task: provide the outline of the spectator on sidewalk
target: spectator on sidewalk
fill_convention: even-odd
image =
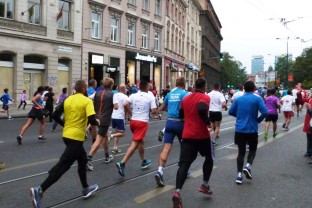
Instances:
[[[22,105],[23,104],[24,104],[23,109],[24,111],[27,104],[26,101],[27,97],[26,90],[23,90],[23,91],[20,96],[20,103],[18,107],[18,111]]]
[[[3,104],[2,109],[7,112],[8,120],[11,120],[12,119],[10,115],[9,105],[9,101],[15,102],[13,101],[15,100],[11,99],[11,98],[9,94],[8,95],[9,89],[7,88],[4,89],[4,93],[0,98],[0,102],[1,100]]]

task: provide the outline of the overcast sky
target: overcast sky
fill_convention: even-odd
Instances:
[[[221,52],[226,51],[238,61],[242,62],[243,66],[247,69],[248,74],[251,70],[251,58],[255,55],[264,55],[265,69],[266,71],[270,65],[274,66],[274,56],[287,53],[287,37],[289,37],[288,46],[288,50],[289,54],[293,54],[294,58],[302,54],[303,49],[312,46],[312,0],[211,0],[214,9],[222,25],[221,34],[223,37],[221,44]]]

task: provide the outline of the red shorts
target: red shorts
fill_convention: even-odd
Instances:
[[[130,120],[130,130],[132,131],[133,135],[133,136],[132,140],[134,141],[138,141],[143,140],[147,131],[148,127],[148,122],[139,121],[135,120]]]
[[[284,114],[285,118],[289,118],[293,116],[294,114],[294,112],[292,111],[284,111]]]

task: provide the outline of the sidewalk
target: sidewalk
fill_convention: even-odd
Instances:
[[[31,104],[26,105],[26,107],[24,111],[21,106],[21,109],[18,109],[18,107],[19,103],[17,104],[11,104],[9,105],[10,115],[13,119],[15,118],[19,118],[28,117],[28,113],[30,110],[32,106]],[[7,114],[6,112],[2,113],[1,111],[0,114],[0,119],[8,119]]]

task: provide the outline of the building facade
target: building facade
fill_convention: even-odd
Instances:
[[[263,72],[264,70],[264,59],[263,59],[264,57],[260,55],[256,56],[253,56],[251,62],[251,73],[255,75],[259,73],[259,72]]]
[[[84,1],[83,10],[84,15],[83,22],[83,53],[82,57],[83,73],[83,77],[88,80],[95,79],[99,82],[105,77],[109,77],[113,78],[116,84],[125,83],[129,85],[138,84],[139,80],[146,80],[155,86],[159,92],[162,87],[162,77],[164,44],[162,44],[164,37],[164,10],[165,6],[164,1],[158,0],[113,0],[109,1],[99,0],[90,0]]]
[[[208,84],[208,90],[211,90],[214,83],[216,82],[220,82],[220,56],[221,42],[223,38],[221,35],[220,31],[222,27],[217,15],[215,12],[210,0],[199,0],[202,10],[200,14],[200,19],[199,23],[201,27],[202,31],[202,39],[201,68],[198,76],[205,78]]]
[[[185,38],[186,12],[187,4],[185,0],[166,0],[165,3],[166,3],[165,8],[165,30],[164,53],[164,81],[165,85],[170,85],[172,89],[175,86],[175,81],[178,76],[184,76],[185,68]]]
[[[186,46],[185,55],[185,71],[186,83],[186,87],[195,85],[195,81],[198,77],[199,70],[201,63],[201,54],[202,46],[201,41],[202,34],[201,27],[199,23],[199,16],[201,11],[201,7],[198,1],[196,0],[188,0],[187,2],[188,6],[186,12],[186,43],[185,48]]]
[[[61,93],[61,89],[65,87],[69,88],[69,93],[75,81],[81,78],[81,39],[82,17],[82,0],[73,0],[48,1],[40,0],[4,0],[0,2],[0,42],[2,43],[0,49],[0,76],[2,77],[0,85],[0,89],[9,88],[9,92],[14,99],[25,89],[30,100],[38,87],[47,85],[51,86],[56,94]]]

